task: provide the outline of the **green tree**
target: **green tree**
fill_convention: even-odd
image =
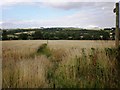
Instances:
[[[4,29],[2,35],[2,40],[8,40],[7,33],[6,29],[5,31]]]
[[[35,31],[34,35],[33,33],[33,38],[36,39],[43,39],[43,36],[41,31]]]
[[[26,40],[28,39],[28,35],[26,34],[20,34],[19,37],[19,39]]]

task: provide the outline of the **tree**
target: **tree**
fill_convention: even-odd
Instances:
[[[4,29],[2,35],[2,40],[8,40],[7,33],[6,29],[5,31]]]
[[[28,39],[28,35],[26,34],[20,34],[19,37],[19,39],[26,40]]]
[[[35,31],[34,35],[33,36],[34,39],[43,39],[43,35],[42,35],[41,31]]]

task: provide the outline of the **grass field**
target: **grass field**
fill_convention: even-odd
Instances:
[[[18,40],[14,41],[3,41],[2,44],[2,71],[3,69],[2,76],[3,76],[2,80],[2,84],[3,88],[119,88],[120,86],[120,80],[119,76],[120,72],[119,68],[120,69],[118,61],[120,53],[119,50],[114,48],[114,41],[94,41],[64,40],[48,40],[48,44],[46,44],[47,40]]]
[[[82,41],[76,40],[48,40],[48,45],[52,48],[69,48],[67,47],[72,48],[72,47],[81,48],[88,48],[95,47],[100,48],[103,47],[101,48],[108,47],[113,47],[115,42],[116,41],[106,41],[98,40],[94,41],[88,40],[80,40]],[[36,48],[42,44],[45,43],[47,43],[47,40],[18,40],[14,41],[5,41],[1,44],[3,44],[3,47],[8,48],[21,48],[19,47],[25,48],[23,47],[27,48],[25,47],[32,48]]]

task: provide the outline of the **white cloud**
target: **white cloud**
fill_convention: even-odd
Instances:
[[[4,22],[0,21],[0,25],[1,24]]]
[[[67,10],[72,9],[78,9],[83,7],[84,5],[84,7],[87,6],[87,7],[93,5],[95,3],[89,4],[91,3],[79,2],[43,2],[44,5],[47,6],[55,8]]]
[[[62,3],[73,2],[117,2],[120,0],[1,0],[0,6],[1,5],[6,5],[17,4],[22,3],[26,3],[30,2],[28,3],[33,2],[43,2],[46,3],[44,2],[56,5],[60,5],[58,4],[60,3],[64,4]]]
[[[0,28],[2,28],[2,21],[0,21]]]
[[[3,28],[22,28],[37,27],[63,27],[61,26],[66,27],[64,26],[69,27],[79,27],[86,28],[99,27],[103,28],[104,27],[111,27],[115,26],[115,18],[114,14],[111,14],[111,12],[107,12],[105,11],[100,13],[100,14],[96,12],[86,12],[84,11],[80,12],[80,11],[74,14],[70,15],[69,15],[62,17],[54,19],[44,20],[46,19],[42,20],[33,20],[17,21],[18,20],[14,21],[11,22],[11,20],[9,21],[4,21],[3,26]]]
[[[88,29],[99,28],[99,26],[95,25],[89,25],[85,27]]]
[[[70,10],[70,9],[79,9],[78,12],[76,12],[75,14],[69,15],[68,16],[60,17],[60,18],[56,18],[56,19],[49,19],[49,20],[25,20],[25,21],[18,21],[17,20],[15,21],[15,20],[10,20],[10,21],[3,21],[2,26],[3,26],[3,28],[51,27],[50,26],[70,26],[71,27],[71,26],[75,26],[75,27],[93,27],[94,26],[94,27],[97,26],[98,27],[99,26],[99,27],[111,27],[111,26],[114,26],[115,23],[115,17],[113,12],[113,8],[114,8],[114,3],[110,3],[108,4],[108,3],[98,3],[98,2],[95,2],[93,3],[93,2],[90,4],[90,3],[83,3],[83,2],[65,2],[66,0],[65,1],[61,0],[61,2],[58,2],[59,0],[55,2],[53,2],[53,0],[49,0],[49,2],[45,2],[46,0],[44,2],[42,2],[42,4],[49,7],[58,8],[58,9]],[[14,2],[14,3],[19,3],[19,4],[25,1],[24,0],[19,0],[16,2],[16,0],[11,0],[8,2],[8,0],[5,0],[5,3],[4,3],[5,6],[5,3],[6,3],[6,5],[8,5],[8,3],[10,4],[11,3],[12,4]],[[35,1],[37,0],[34,0],[34,3],[33,0],[29,0],[29,1],[28,0],[26,2],[29,2],[29,5],[31,3],[31,4],[36,4],[36,5],[39,5],[40,3],[36,3]],[[88,10],[88,9],[92,11],[85,11],[85,10]],[[85,9],[85,8],[88,8],[88,9]],[[89,9],[90,7],[91,9]],[[78,0],[75,0],[78,1]],[[63,2],[62,1],[63,1]],[[101,9],[102,9],[102,10]]]
[[[33,0],[2,0],[1,5],[8,5],[15,4],[23,2],[33,2]]]

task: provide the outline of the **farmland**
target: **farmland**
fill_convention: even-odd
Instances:
[[[92,40],[94,41],[86,40],[55,40],[17,40],[13,41],[3,41],[2,44],[2,59],[3,57],[2,64],[2,71],[3,69],[2,76],[3,76],[2,80],[2,84],[3,88],[116,88],[120,87],[120,82],[119,73],[120,75],[119,64],[118,59],[120,59],[119,55],[120,55],[119,49],[115,49],[114,46],[114,41],[108,41]]]

